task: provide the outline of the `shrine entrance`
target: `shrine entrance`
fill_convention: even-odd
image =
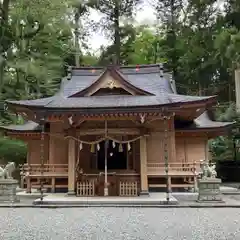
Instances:
[[[116,143],[111,140],[108,140],[107,143],[107,166],[108,170],[121,170],[127,169],[127,148],[126,144],[122,144]],[[100,148],[97,152],[97,166],[99,170],[104,170],[105,166],[105,141],[103,141],[99,143]]]

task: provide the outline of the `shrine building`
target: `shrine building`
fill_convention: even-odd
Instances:
[[[212,121],[208,113],[217,102],[217,96],[191,96],[178,94],[174,81],[170,73],[164,70],[162,64],[153,65],[94,67],[70,67],[68,76],[62,79],[60,90],[54,96],[35,100],[5,101],[9,110],[23,117],[27,121],[22,125],[1,126],[2,131],[9,137],[22,140],[27,144],[28,150],[26,164],[22,165],[21,183],[30,193],[33,188],[39,188],[42,180],[44,188],[52,192],[65,192],[70,195],[85,196],[136,196],[142,194],[148,194],[151,188],[166,188],[169,192],[176,188],[195,187],[200,160],[208,160],[208,140],[227,133],[233,123]]]

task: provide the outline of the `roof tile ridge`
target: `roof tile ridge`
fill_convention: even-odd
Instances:
[[[130,82],[129,82],[125,76],[124,75],[124,74],[119,71],[121,69],[117,69],[115,68],[114,70],[126,83],[135,88],[138,90],[143,91],[145,93],[151,95],[155,95],[153,93],[140,88],[134,85]]]
[[[121,65],[120,64],[119,69],[129,69],[136,68],[136,66],[139,68],[145,68],[160,67],[158,66],[162,64],[161,63],[158,63],[154,64],[138,64],[132,65],[134,64],[130,65],[125,65],[127,66],[123,65]]]

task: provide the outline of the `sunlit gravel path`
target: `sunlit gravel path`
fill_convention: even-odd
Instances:
[[[17,208],[16,209],[6,208],[1,208],[0,211],[1,216],[0,221],[0,239],[7,240],[74,240],[72,239],[81,240],[87,239],[98,240],[116,240],[120,239],[125,240],[132,239],[155,240],[220,240],[224,239],[229,240],[240,240],[240,209],[213,209],[193,209],[187,208],[183,209],[139,208],[134,209],[128,208],[81,208],[49,209]]]

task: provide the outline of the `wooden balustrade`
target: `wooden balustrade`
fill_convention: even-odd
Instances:
[[[76,195],[79,196],[95,196],[95,181],[93,180],[89,180],[91,181],[85,181],[77,182],[77,188]]]
[[[39,175],[43,172],[43,175],[54,175],[67,174],[68,172],[68,164],[44,164],[43,166],[40,164],[25,164],[21,166],[20,167],[21,174],[26,176]]]
[[[176,174],[182,175],[186,174],[189,175],[190,173],[195,174],[195,173],[198,169],[198,164],[194,162],[192,163],[169,163],[168,166],[169,174],[173,173]],[[165,163],[147,163],[147,169],[148,175],[155,174],[165,175]]]
[[[138,194],[138,186],[137,181],[120,181],[119,184],[119,196],[137,196]]]
[[[60,187],[66,188],[68,184],[56,183],[56,179],[67,179],[68,177],[68,164],[44,164],[43,166],[40,164],[24,164],[20,166],[21,183],[21,187],[24,188],[26,183],[27,188],[27,192],[30,193],[32,188],[40,188],[41,184],[40,178],[44,183],[44,187],[51,188],[51,191],[54,192],[56,188],[62,188]]]
[[[187,187],[194,188],[195,192],[196,191],[197,187],[197,177],[199,169],[199,163],[193,162],[192,163],[188,162],[186,163],[169,163],[168,166],[168,179],[167,177],[168,185],[168,191],[171,192],[173,187],[174,188]],[[148,163],[147,166],[147,173],[149,177],[153,179],[156,178],[161,177],[165,178],[166,176],[165,167],[165,163]],[[149,184],[149,187],[165,187],[166,185],[167,184],[156,183],[158,182],[154,182]],[[180,178],[184,181],[183,182],[182,184],[177,184],[173,182],[174,178]]]

